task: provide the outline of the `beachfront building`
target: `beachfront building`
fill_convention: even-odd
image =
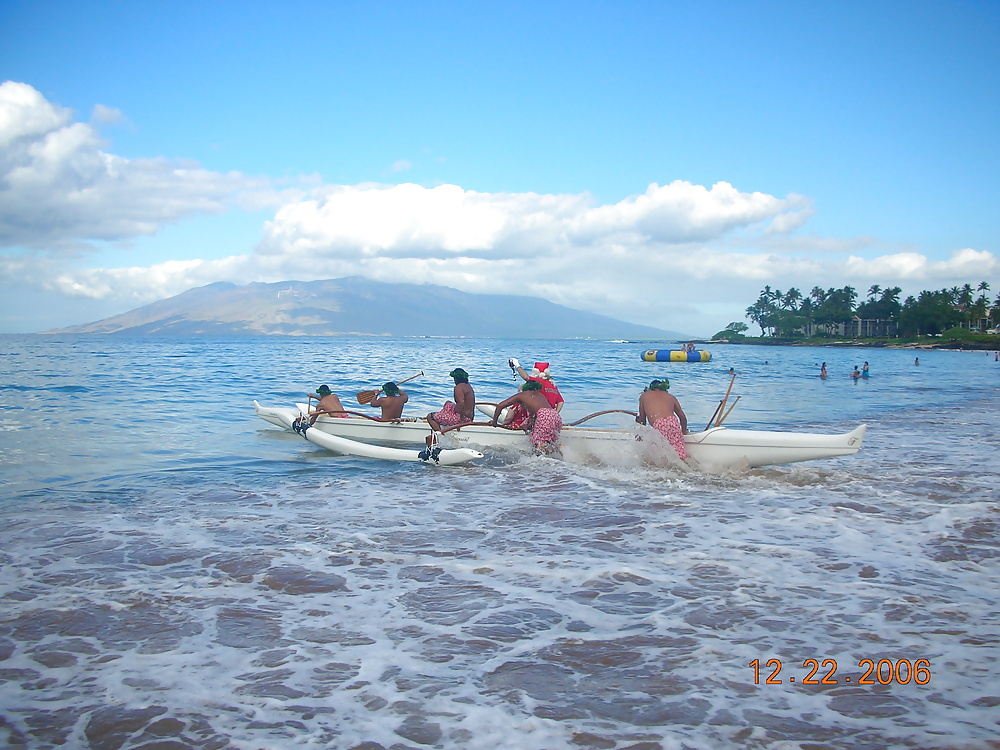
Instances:
[[[829,324],[819,324],[809,323],[800,329],[805,337],[822,336],[832,336],[846,338],[892,338],[898,336],[898,321],[891,319],[863,319],[853,315],[849,321]]]

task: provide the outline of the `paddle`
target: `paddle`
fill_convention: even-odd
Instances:
[[[717,420],[716,426],[721,426],[722,422],[728,417],[729,413],[734,409],[741,397],[739,394],[726,412]]]
[[[370,390],[358,392],[356,396],[358,403],[364,405],[368,405],[378,394],[382,392],[381,388],[376,390]],[[424,375],[423,370],[417,374],[397,383],[398,384],[406,383],[415,378]]]
[[[713,426],[712,422],[715,421],[714,426],[719,427],[723,419],[729,414],[726,411],[724,416],[723,411],[728,400],[737,375],[734,373],[728,388],[724,397],[720,402],[708,423],[706,430]],[[716,417],[722,417],[719,419]]]
[[[570,427],[579,425],[582,423],[598,416],[614,413],[621,413],[629,415],[633,417],[637,416],[636,412],[616,409],[612,409],[591,414],[580,419],[574,422],[569,423],[565,425]]]

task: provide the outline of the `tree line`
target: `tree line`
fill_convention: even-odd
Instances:
[[[858,293],[854,287],[828,288],[814,287],[808,295],[793,287],[785,292],[765,286],[755,303],[746,309],[746,317],[761,327],[761,336],[792,337],[810,335],[833,335],[838,325],[850,323],[854,319],[895,322],[897,336],[936,334],[955,327],[979,330],[1000,323],[1000,294],[991,302],[988,296],[990,285],[982,280],[975,289],[971,284],[933,291],[923,291],[900,302],[901,289],[895,286],[886,288],[876,285],[869,287],[866,300],[858,304]],[[743,323],[731,323],[725,330],[740,334],[749,327]]]

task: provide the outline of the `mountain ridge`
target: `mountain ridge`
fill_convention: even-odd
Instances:
[[[228,335],[346,336],[357,335],[396,336],[434,336],[484,338],[654,338],[689,339],[693,337],[674,331],[621,321],[604,315],[576,310],[535,297],[468,293],[440,285],[376,282],[359,276],[316,281],[253,282],[243,285],[218,281],[120,314],[89,323],[42,332],[46,334],[80,333],[126,335]]]

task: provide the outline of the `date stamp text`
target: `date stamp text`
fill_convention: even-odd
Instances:
[[[899,659],[895,661],[888,659],[861,659],[858,664],[861,673],[838,675],[838,662],[834,659],[819,660],[810,658],[803,661],[802,666],[804,672],[800,674],[782,674],[784,666],[780,659],[770,659],[765,662],[762,669],[759,658],[748,663],[753,670],[754,684],[764,684],[770,685],[782,684],[785,679],[790,683],[796,683],[808,685],[831,685],[843,683],[863,685],[888,685],[894,683],[904,685],[912,682],[922,686],[928,684],[931,679],[930,663],[928,659],[918,659],[912,662],[907,659]]]

